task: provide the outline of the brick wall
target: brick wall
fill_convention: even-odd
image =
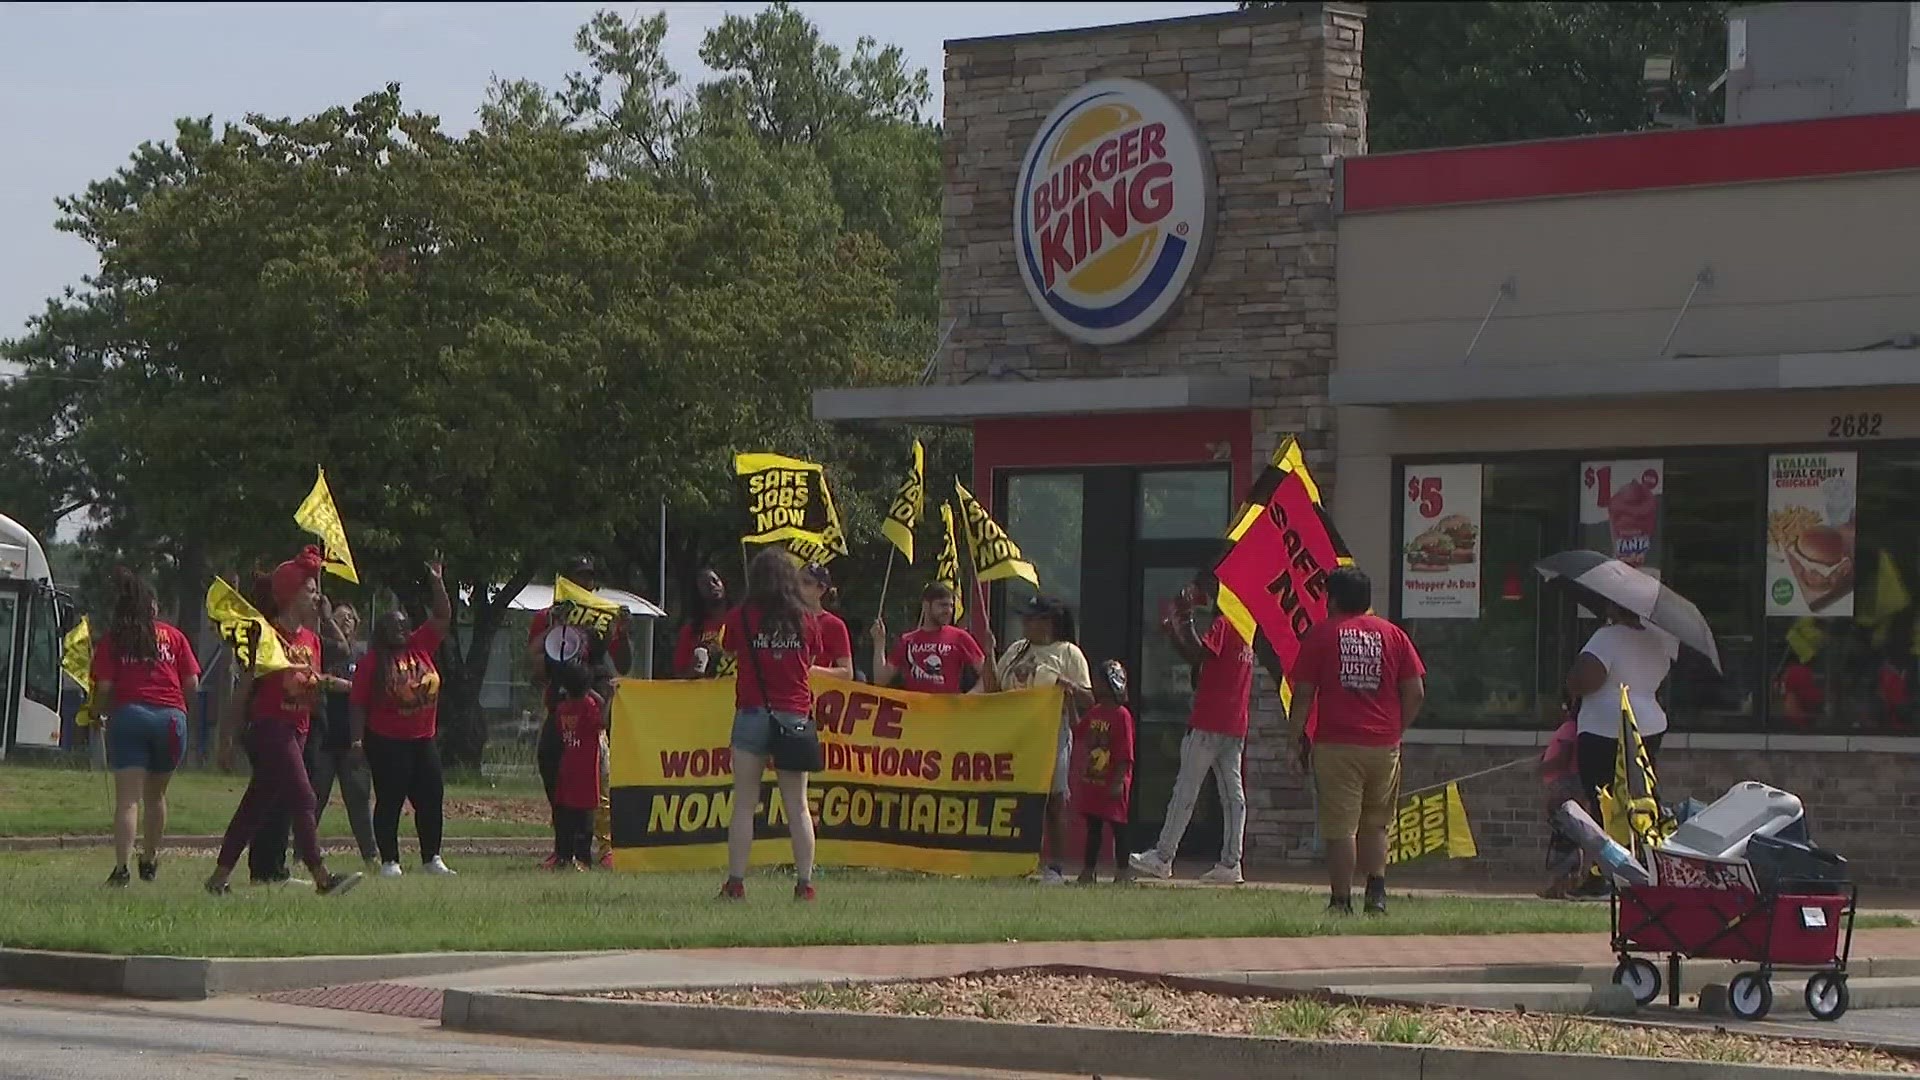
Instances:
[[[1803,800],[1816,843],[1846,857],[1857,881],[1867,888],[1920,890],[1920,861],[1912,857],[1920,847],[1920,787],[1913,778],[1920,769],[1920,755],[1890,753],[1693,749],[1667,749],[1658,760],[1662,800],[1695,797],[1709,803],[1741,780],[1759,780],[1792,792]],[[1537,776],[1531,766],[1521,766],[1462,784],[1462,791],[1481,856],[1471,861],[1429,861],[1396,872],[1395,878],[1409,884],[1423,878],[1541,879],[1548,833]],[[1538,755],[1535,747],[1411,745],[1405,749],[1405,783],[1410,789],[1469,774],[1523,756]]]

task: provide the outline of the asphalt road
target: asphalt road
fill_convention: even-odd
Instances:
[[[724,1077],[748,1080],[955,1080],[960,1077],[1014,1080],[1013,1074],[947,1072],[777,1059],[687,1054],[612,1047],[603,1048],[444,1033],[427,1023],[349,1013],[238,1003],[170,1007],[9,992],[0,997],[0,1080],[393,1080],[422,1077],[456,1080],[629,1080],[705,1080]]]

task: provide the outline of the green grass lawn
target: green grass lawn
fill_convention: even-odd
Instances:
[[[1606,906],[1471,898],[1397,898],[1388,918],[1324,918],[1320,897],[1283,891],[1100,886],[1049,888],[1023,882],[959,880],[829,869],[821,873],[819,902],[800,906],[789,899],[790,878],[756,874],[746,905],[714,900],[719,875],[709,873],[640,875],[609,872],[557,875],[536,870],[525,857],[456,857],[457,878],[372,879],[346,897],[324,900],[305,888],[236,886],[233,897],[211,898],[199,888],[213,861],[207,856],[165,860],[158,883],[117,890],[102,886],[109,862],[100,852],[0,854],[0,945],[92,952],[243,956],[486,950],[555,951],[644,948],[1232,937],[1292,937],[1335,934],[1474,934],[1608,931]],[[1883,917],[1871,925],[1905,925]]]
[[[88,771],[83,767],[23,765],[0,762],[0,837],[106,835],[110,830],[110,774]],[[449,781],[446,830],[448,837],[550,836],[549,813],[536,778],[494,786],[475,781]],[[168,793],[170,835],[217,835],[223,832],[246,785],[246,777],[207,770],[185,770],[176,775]],[[333,838],[352,835],[337,790],[322,820],[322,834]],[[403,821],[403,836],[411,833],[411,824]]]

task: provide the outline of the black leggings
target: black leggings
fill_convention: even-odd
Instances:
[[[1611,785],[1615,775],[1618,739],[1589,733],[1580,733],[1577,738],[1576,753],[1582,791],[1587,795],[1585,801],[1596,822],[1602,820],[1598,799],[1598,789]],[[1649,760],[1655,762],[1664,734],[1662,733],[1643,737]]]
[[[553,811],[555,836],[554,853],[557,867],[565,870],[565,864],[570,861],[591,865],[593,861],[593,810],[556,806]]]
[[[1091,815],[1083,815],[1086,827],[1086,835],[1083,856],[1083,873],[1092,874],[1097,863],[1101,849],[1101,826],[1105,825],[1108,835],[1112,838],[1116,870],[1124,870],[1127,866],[1128,851],[1125,823],[1115,822]]]
[[[386,738],[369,732],[365,735],[364,744],[375,795],[373,827],[382,862],[399,863],[398,827],[403,804],[412,803],[423,864],[442,853],[444,780],[435,738],[405,740]]]

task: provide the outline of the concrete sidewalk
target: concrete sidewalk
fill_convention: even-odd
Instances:
[[[1072,965],[1159,974],[1307,971],[1366,968],[1441,968],[1512,964],[1609,964],[1613,960],[1604,934],[1518,934],[1471,937],[1407,936],[1342,936],[1283,939],[1262,938],[1089,942],[1023,942],[914,946],[838,946],[640,951],[508,966],[396,981],[439,988],[560,991],[693,985],[806,982],[847,978],[870,979],[938,978],[977,970],[1044,965]],[[1855,935],[1854,958],[1920,959],[1920,928],[1862,930]]]

